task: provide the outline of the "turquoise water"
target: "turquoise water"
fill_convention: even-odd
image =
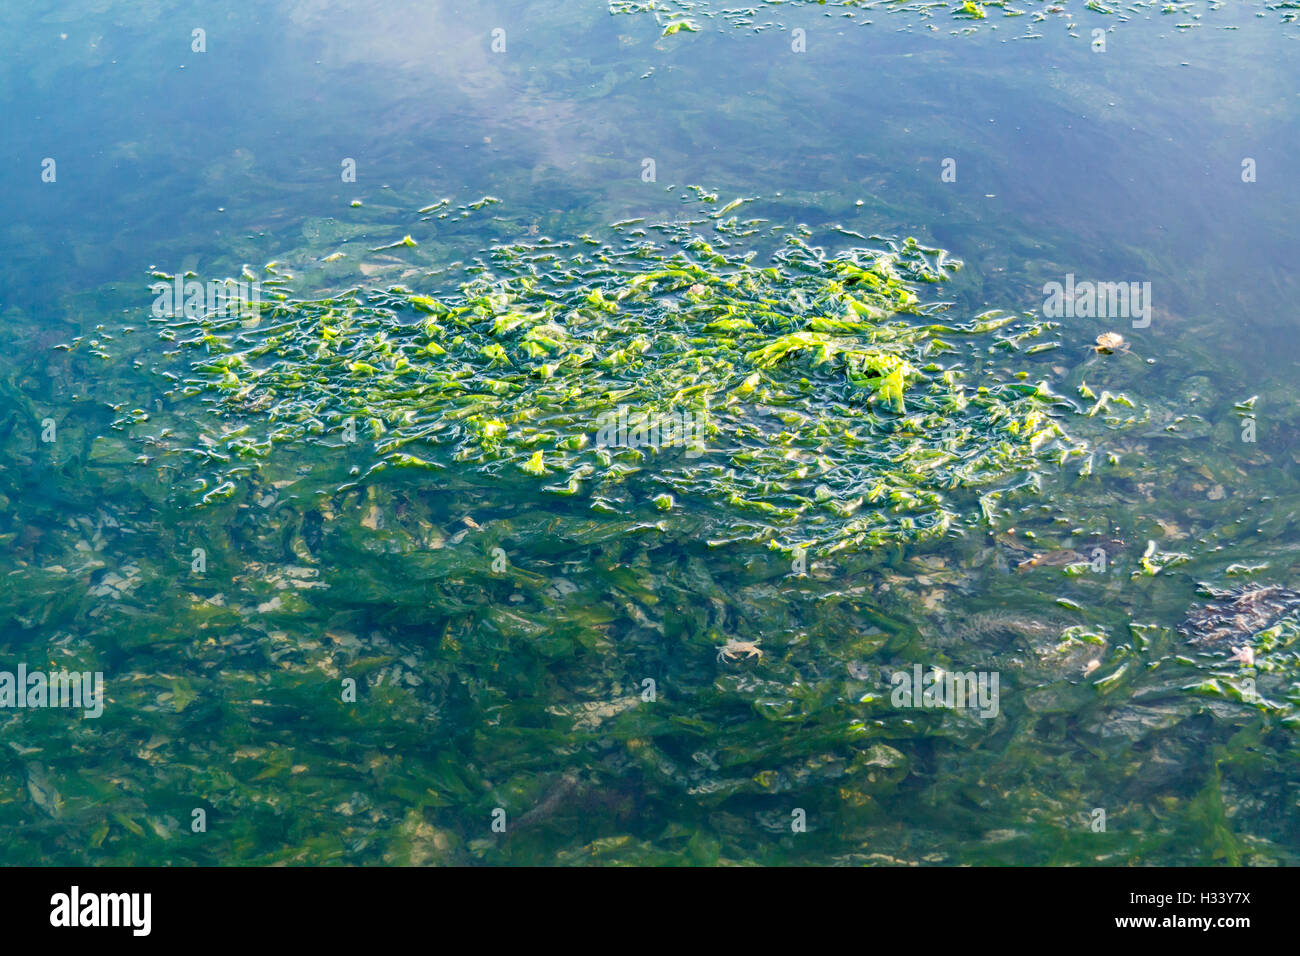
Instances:
[[[1281,608],[1216,645],[1179,630],[1216,587],[1297,587],[1296,279],[1298,27],[1281,4],[1177,5],[1015,16],[988,5],[981,21],[874,4],[765,4],[750,18],[704,4],[611,14],[608,3],[285,3],[247,15],[204,4],[73,2],[56,14],[16,11],[3,28],[3,284],[0,667],[103,673],[104,713],[0,708],[5,863],[264,863],[1295,863],[1297,623]],[[790,321],[828,309],[827,260],[909,237],[962,263],[941,285],[906,273],[922,302],[905,322],[963,324],[995,308],[1018,320],[915,360],[958,363],[1010,405],[1035,382],[1061,432],[1045,449],[1005,451],[984,418],[914,384],[907,401],[932,415],[900,439],[894,417],[812,362],[719,409],[708,453],[617,457],[629,472],[556,495],[563,438],[597,431],[588,419],[557,411],[519,444],[497,449],[480,429],[562,400],[529,383],[549,360],[466,358],[487,334],[410,298],[459,307],[475,279],[516,298],[493,314],[546,309],[568,331],[607,315],[627,346],[643,328],[653,365],[611,369],[619,388],[678,387],[721,340],[711,302],[743,318],[770,306]],[[283,310],[244,325],[153,315],[155,274],[238,278],[245,270]],[[375,333],[419,358],[411,387],[380,408],[366,371],[319,361],[298,331],[356,310],[367,364],[391,371]],[[940,438],[940,413],[970,426],[949,450],[1002,463],[979,487],[918,466],[913,497],[872,511],[885,460]],[[898,706],[890,678],[918,666],[999,676],[997,712]],[[1045,283],[1150,282],[1150,319],[1043,316]],[[696,270],[655,299],[583,311],[590,288],[614,296],[676,251]],[[821,436],[818,456],[785,458],[779,430],[839,426],[870,416],[881,444]],[[456,361],[474,372],[472,419],[436,399]],[[258,375],[232,386],[213,358],[259,348]],[[836,502],[868,497],[850,517],[803,507],[822,483]],[[428,468],[374,470],[396,440]],[[539,448],[552,479],[515,468]],[[1106,355],[1093,346],[1108,331],[1127,343]],[[663,33],[684,14],[698,29]],[[757,275],[777,254],[780,279]],[[881,516],[856,538],[852,519]]]

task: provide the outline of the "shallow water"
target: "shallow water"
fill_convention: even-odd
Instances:
[[[100,718],[58,709],[0,711],[3,860],[16,863],[1296,863],[1297,622],[1282,612],[1229,647],[1194,644],[1180,628],[1213,587],[1299,585],[1295,321],[1300,26],[1264,3],[1180,5],[1176,14],[1004,16],[992,6],[978,23],[873,6],[772,4],[741,24],[702,4],[689,13],[699,30],[669,34],[652,12],[611,15],[607,3],[368,4],[319,0],[238,16],[204,4],[73,2],[57,14],[17,11],[3,31],[0,83],[7,177],[0,314],[9,344],[0,360],[2,668],[101,670],[107,698]],[[321,429],[258,444],[283,424],[280,404],[224,404],[192,324],[151,316],[153,271],[218,278],[249,273],[299,301],[397,285],[445,300],[502,243],[627,252],[686,218],[734,262],[762,264],[793,235],[831,254],[911,235],[965,263],[944,286],[921,290],[955,324],[991,309],[1041,314],[1046,282],[1150,282],[1151,317],[1033,319],[971,342],[968,365],[1051,388],[1060,425],[1085,453],[1014,472],[1000,497],[953,488],[949,530],[792,554],[807,524],[732,511],[672,452],[643,464],[620,493],[552,495],[533,474],[424,449],[435,470],[372,473],[382,438],[341,442],[325,409]],[[997,711],[898,706],[889,678],[917,666],[998,676]],[[835,445],[835,453],[871,475],[870,449]],[[718,657],[726,641],[756,642],[762,657]],[[737,221],[728,232],[712,214],[738,197]],[[1111,355],[1092,347],[1109,330],[1128,341]],[[221,333],[264,342],[268,326]],[[192,28],[206,29],[206,53],[192,52]]]

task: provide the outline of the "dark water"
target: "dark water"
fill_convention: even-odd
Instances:
[[[58,709],[0,711],[0,807],[6,863],[1295,863],[1300,849],[1296,788],[1299,629],[1282,606],[1224,647],[1196,645],[1179,628],[1213,587],[1299,586],[1295,315],[1300,27],[1266,4],[1180,5],[1174,14],[989,16],[977,22],[875,7],[783,3],[739,24],[703,3],[688,12],[700,29],[667,35],[652,12],[611,15],[607,3],[284,3],[244,14],[217,4],[72,2],[51,13],[16,9],[0,29],[0,155],[5,165],[2,285],[1,666],[103,672],[106,700],[101,718]],[[495,243],[575,240],[622,220],[700,216],[693,184],[765,223],[730,239],[729,254],[767,257],[793,232],[830,251],[876,236],[914,236],[966,263],[942,295],[958,314],[1042,311],[1049,281],[1150,282],[1152,320],[1061,318],[1046,352],[1014,347],[1017,365],[1076,404],[1065,426],[1087,444],[1091,470],[1045,468],[1037,494],[1009,495],[942,538],[815,554],[804,574],[762,541],[716,545],[720,518],[704,504],[610,516],[543,494],[517,472],[451,468],[398,485],[368,479],[366,448],[344,463],[310,440],[276,448],[259,480],[204,508],[191,488],[213,437],[239,423],[172,389],[193,374],[151,314],[150,270],[218,278],[280,262],[303,298],[398,283],[431,294]],[[916,665],[999,675],[998,714],[895,706],[887,675]],[[757,641],[761,658],[718,659],[726,640]],[[1128,344],[1106,356],[1091,344],[1112,330]],[[1095,407],[1080,388],[1130,401]],[[333,467],[364,475],[343,490]]]

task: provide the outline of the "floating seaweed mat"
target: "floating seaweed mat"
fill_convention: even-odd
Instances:
[[[808,13],[833,11],[837,15],[871,24],[870,16],[879,13],[904,14],[919,21],[948,20],[963,28],[959,32],[971,32],[984,22],[996,22],[1005,18],[1026,18],[1026,36],[1036,36],[1036,25],[1057,19],[1075,35],[1080,13],[1123,20],[1156,13],[1173,18],[1176,27],[1186,30],[1202,25],[1205,15],[1217,12],[1224,5],[1216,0],[1134,0],[1124,3],[1093,0],[1068,5],[1062,0],[1028,0],[1016,4],[1005,0],[807,0],[768,0],[764,5],[744,6],[719,5],[707,0],[607,0],[611,15],[654,15],[664,37],[701,31],[703,22],[718,19],[732,27],[757,31],[774,27],[773,16],[796,17],[791,25],[804,25]],[[1300,15],[1300,4],[1292,0],[1256,0],[1254,8],[1278,12],[1283,23],[1295,22]]]
[[[1081,454],[1060,423],[1073,410],[1044,384],[991,364],[1033,320],[995,313],[946,323],[947,303],[922,301],[922,292],[948,279],[961,263],[910,238],[830,253],[793,235],[769,257],[711,244],[695,232],[695,222],[657,224],[653,241],[639,228],[611,239],[496,245],[437,289],[349,289],[325,298],[295,299],[283,290],[262,305],[259,321],[214,318],[170,323],[163,334],[194,359],[170,394],[200,404],[199,425],[220,436],[198,455],[197,499],[208,503],[240,495],[250,478],[283,457],[302,458],[304,443],[366,450],[362,465],[349,456],[351,485],[403,473],[436,484],[487,480],[511,496],[542,492],[585,500],[599,513],[680,512],[713,517],[711,540],[765,540],[786,551],[809,546],[815,553],[939,536],[993,513],[991,503],[1006,491],[1035,487],[1040,472]]]

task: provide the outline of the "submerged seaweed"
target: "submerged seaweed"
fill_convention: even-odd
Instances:
[[[1273,625],[1282,617],[1300,608],[1300,593],[1285,587],[1272,585],[1268,586],[1244,586],[1228,590],[1212,589],[1208,592],[1213,599],[1191,610],[1179,631],[1194,644],[1224,645],[1233,641],[1248,641],[1257,633]]]

